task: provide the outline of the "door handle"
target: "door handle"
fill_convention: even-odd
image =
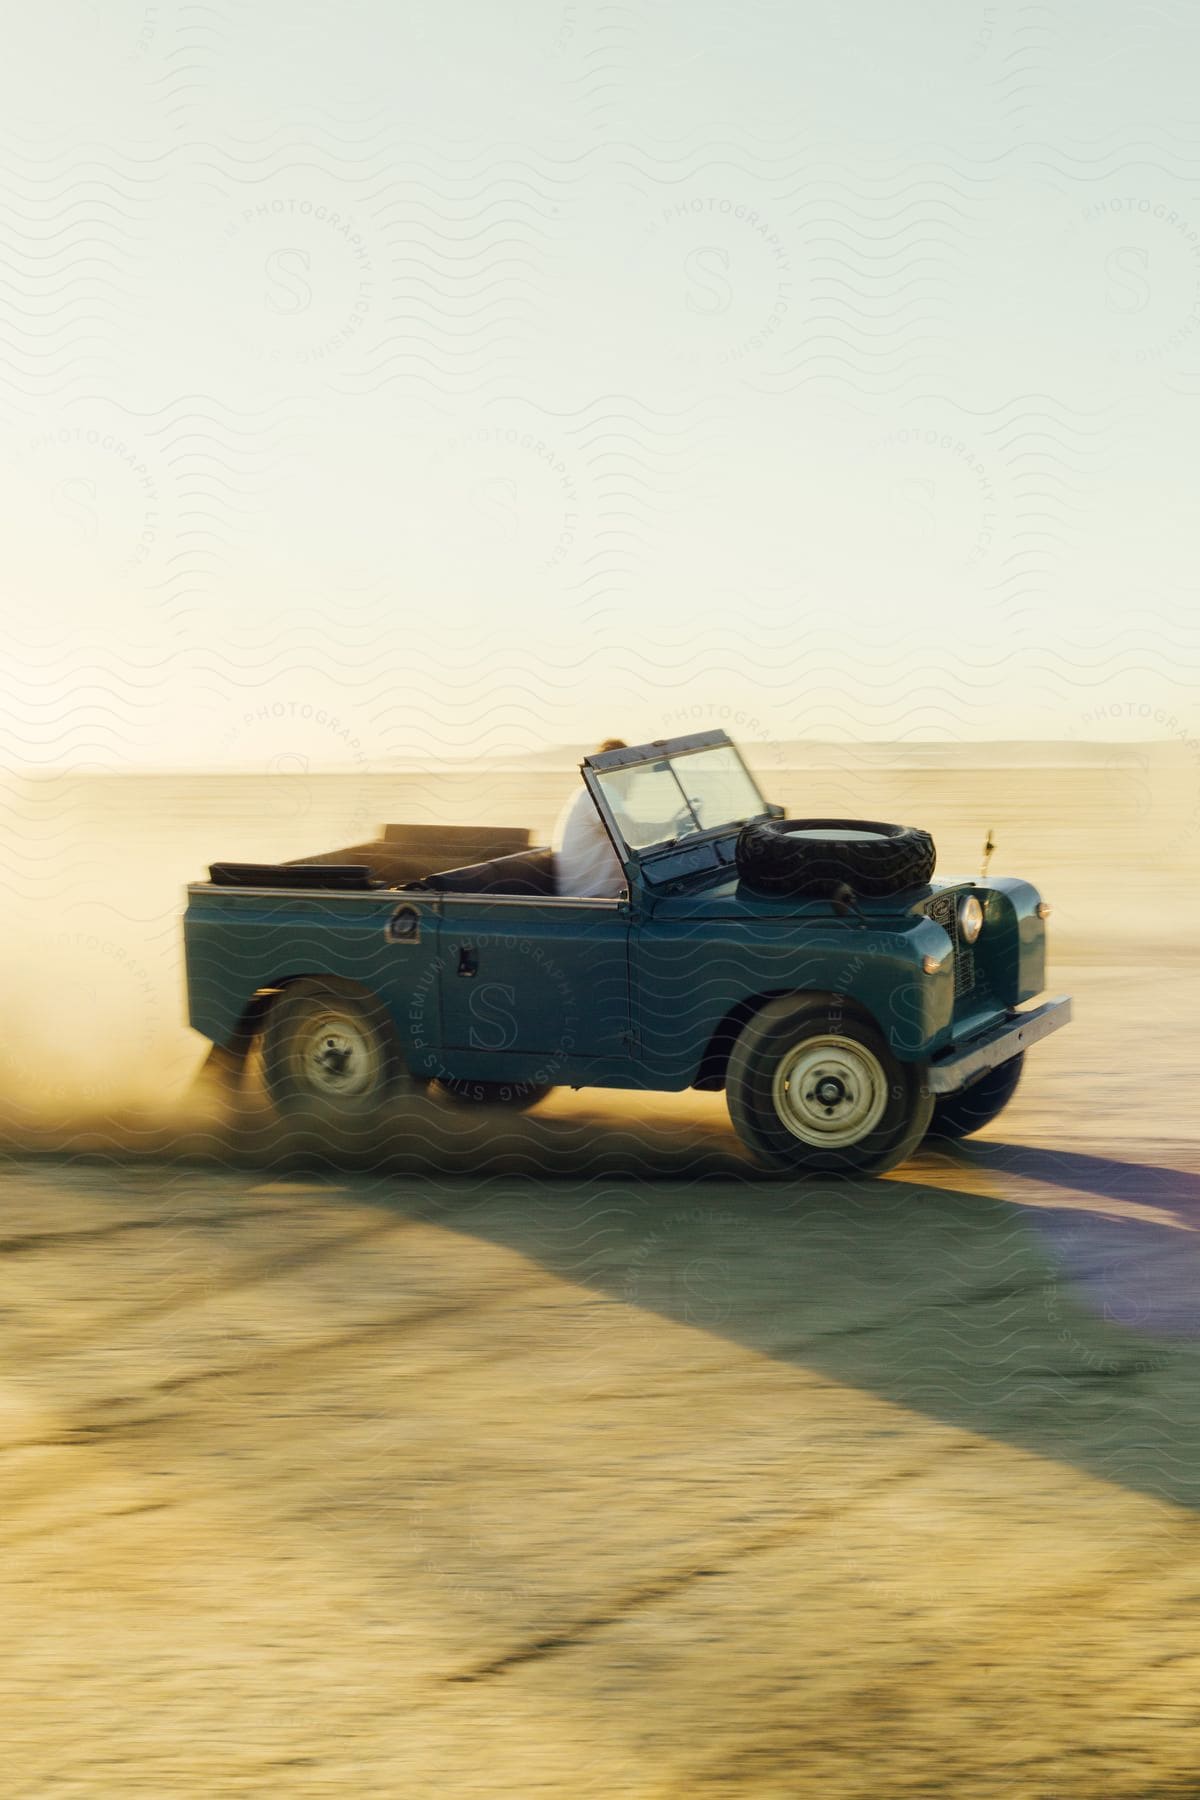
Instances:
[[[457,973],[460,977],[474,977],[478,972],[478,957],[477,952],[473,947],[459,946]]]

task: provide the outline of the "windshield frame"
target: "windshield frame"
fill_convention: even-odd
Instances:
[[[737,832],[743,824],[773,816],[776,810],[767,802],[739,750],[724,730],[712,730],[627,748],[585,756],[581,765],[582,775],[623,867],[678,850],[704,845]],[[667,761],[680,792],[682,806],[686,806],[697,828],[680,836],[665,838],[639,848],[627,844],[603,789],[602,775]],[[729,821],[703,829],[671,759],[714,748],[726,748],[732,751],[759,803],[759,810],[740,821]]]

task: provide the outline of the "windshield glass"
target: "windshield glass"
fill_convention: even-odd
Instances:
[[[727,744],[679,754],[596,775],[621,835],[631,849],[641,849],[721,827],[734,827],[766,813],[766,806],[734,747]]]

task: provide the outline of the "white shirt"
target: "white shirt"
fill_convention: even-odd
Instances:
[[[552,842],[555,853],[556,888],[560,895],[617,897],[625,890],[625,874],[614,852],[607,832],[587,788],[581,785],[580,791],[563,807],[555,826]]]

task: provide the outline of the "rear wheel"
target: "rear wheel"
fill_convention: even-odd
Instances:
[[[921,1066],[897,1062],[878,1029],[867,1018],[832,1006],[828,1000],[798,996],[771,1001],[746,1024],[731,1053],[726,1082],[729,1113],[741,1139],[762,1162],[801,1173],[845,1175],[881,1173],[910,1155],[926,1132],[933,1106]]]
[[[262,1073],[270,1099],[280,1114],[326,1120],[364,1120],[378,1114],[388,1102],[418,1086],[408,1074],[396,1035],[386,1010],[374,997],[328,978],[305,978],[290,985],[272,1004],[262,1036]]]
[[[999,1115],[1011,1098],[1020,1080],[1024,1059],[1022,1054],[992,1068],[960,1091],[937,1098],[928,1134],[933,1139],[954,1140],[966,1137],[981,1129]]]

